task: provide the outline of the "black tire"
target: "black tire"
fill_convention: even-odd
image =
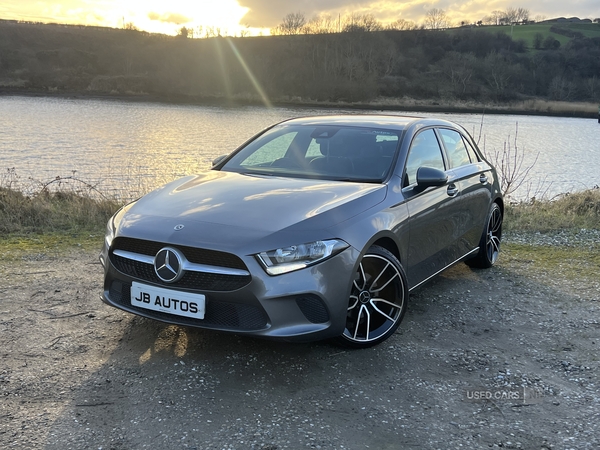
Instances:
[[[379,344],[391,336],[399,326],[406,312],[408,296],[408,285],[405,271],[396,257],[390,251],[378,246],[371,246],[362,258],[352,285],[346,320],[346,330],[336,341],[341,345],[353,348],[366,348]]]
[[[499,255],[502,235],[502,226],[503,218],[501,209],[497,203],[493,203],[487,218],[485,227],[482,234],[479,246],[479,250],[476,256],[465,261],[468,266],[475,268],[490,268],[495,264]]]

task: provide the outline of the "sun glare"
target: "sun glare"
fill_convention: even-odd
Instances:
[[[102,26],[120,28],[128,24],[144,31],[174,35],[184,26],[202,34],[209,28],[223,35],[238,35],[247,28],[239,23],[248,8],[241,7],[236,0],[194,0],[171,0],[167,2],[163,0],[60,0],[56,2],[41,1],[37,2],[22,2],[15,0],[6,0],[0,7],[0,18],[34,21]]]
[[[223,34],[235,35],[243,28],[239,22],[247,10],[239,6],[236,0],[222,0],[218,2],[211,0],[190,1],[180,0],[172,0],[168,2],[153,0],[149,1],[135,0],[130,0],[123,3],[118,3],[124,10],[124,21],[133,23],[137,27],[145,31],[174,34],[183,26],[197,30],[206,30],[209,26],[218,29]]]

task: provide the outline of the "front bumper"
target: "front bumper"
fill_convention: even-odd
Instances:
[[[153,279],[135,277],[118,270],[108,250],[104,248],[100,257],[105,269],[104,287],[102,299],[105,303],[134,314],[168,323],[262,337],[298,341],[314,341],[339,336],[344,332],[351,284],[359,255],[358,251],[350,247],[334,257],[308,268],[277,276],[268,276],[253,256],[237,255],[247,267],[250,274],[249,282],[239,289],[233,286],[234,290],[201,290],[189,284],[175,287]],[[184,292],[204,294],[206,298],[206,314],[202,320],[143,309],[131,304],[130,290],[133,281]]]

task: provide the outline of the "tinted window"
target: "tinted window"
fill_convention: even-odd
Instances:
[[[399,140],[398,132],[371,128],[329,125],[292,125],[285,124],[272,128],[238,151],[220,170],[299,177],[368,182],[381,182],[391,170]]]
[[[261,147],[247,157],[247,158],[240,162],[240,165],[244,167],[253,166],[257,166],[263,164],[269,164],[276,160],[284,157],[292,142],[297,133],[292,131],[281,135],[267,142]]]
[[[479,160],[477,154],[472,146],[467,139],[463,136],[463,140],[465,144],[471,160],[471,162],[478,162]]]
[[[461,134],[453,130],[445,129],[440,129],[439,131],[447,151],[451,169],[465,165],[470,164],[471,162],[467,149],[463,141]]]
[[[419,167],[428,167],[441,170],[445,170],[444,162],[439,144],[433,129],[428,129],[418,134],[414,139],[411,145],[406,165],[405,179],[403,185],[406,186],[416,183],[416,173]]]

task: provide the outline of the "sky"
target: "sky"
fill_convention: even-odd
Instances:
[[[225,35],[238,35],[243,32],[252,35],[269,33],[269,28],[277,26],[286,14],[300,12],[308,19],[323,13],[335,17],[348,14],[371,14],[384,23],[401,19],[410,20],[419,24],[423,22],[426,12],[432,8],[443,9],[451,21],[457,24],[463,21],[475,22],[495,10],[504,10],[509,7],[528,9],[532,18],[539,17],[551,18],[560,17],[600,18],[600,0],[523,0],[517,1],[501,0],[195,0],[0,0],[0,19],[13,19],[31,21],[106,26],[120,28],[129,22],[141,30],[175,35],[182,26],[197,29],[202,26],[202,33],[209,26]]]

